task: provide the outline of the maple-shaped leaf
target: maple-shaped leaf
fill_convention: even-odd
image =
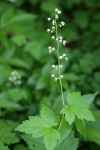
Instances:
[[[42,109],[40,113],[40,117],[36,116],[34,117],[32,116],[28,118],[30,119],[22,122],[24,123],[20,125],[15,129],[21,132],[23,132],[27,134],[32,134],[32,138],[38,138],[44,136],[44,143],[47,149],[47,150],[51,150],[55,148],[53,147],[56,147],[57,141],[59,140],[60,136],[59,132],[55,129],[53,129],[53,127],[58,125],[59,121],[58,117],[54,114],[54,112],[47,107],[43,105]]]
[[[61,114],[65,114],[65,118],[67,122],[71,125],[75,120],[76,116],[78,119],[84,120],[84,119],[88,121],[94,121],[94,118],[92,114],[89,109],[88,105],[84,104],[82,101],[82,97],[80,92],[71,92],[73,93],[68,93],[67,97],[67,101],[68,105],[66,105],[66,106],[62,108],[61,113]]]

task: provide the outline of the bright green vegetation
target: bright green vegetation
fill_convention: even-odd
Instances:
[[[99,150],[100,140],[100,110],[99,112],[100,104],[100,63],[100,15],[99,10],[100,4],[99,0],[58,0],[55,5],[54,0],[18,0],[14,3],[12,3],[7,0],[0,0],[0,150],[66,150],[64,149],[73,150]],[[69,41],[69,45],[62,49],[62,53],[67,53],[69,59],[68,63],[65,63],[62,72],[64,75],[64,80],[62,80],[64,99],[67,106],[62,106],[59,84],[54,82],[50,77],[51,73],[51,65],[56,63],[56,59],[48,54],[48,47],[51,43],[50,38],[46,31],[49,25],[46,19],[49,16],[53,17],[55,7],[59,8],[63,12],[62,19],[66,22],[66,26],[60,31],[64,38]],[[11,73],[16,69],[21,76],[22,85],[13,85],[9,80]],[[82,95],[78,92],[72,92],[75,91],[81,91]],[[16,130],[22,131],[20,133]]]

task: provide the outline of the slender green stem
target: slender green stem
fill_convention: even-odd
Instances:
[[[61,75],[60,65],[59,52],[59,41],[57,40],[56,39],[57,43],[57,50],[56,48],[58,62],[58,72],[60,85],[61,94],[63,106],[64,106],[64,99],[62,85],[62,81],[60,77]],[[58,28],[56,20],[56,12],[55,14],[55,22],[56,34],[56,38],[58,38],[58,34],[57,29]]]

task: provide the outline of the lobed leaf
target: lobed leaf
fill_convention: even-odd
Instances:
[[[76,117],[82,120],[84,120],[84,119],[88,121],[94,121],[94,118],[92,114],[89,110],[88,106],[82,102],[82,98],[79,92],[72,92],[74,93],[69,93],[67,99],[68,97],[67,102],[68,100],[68,105],[66,105],[66,106],[62,108],[61,113],[61,114],[65,114],[65,115],[66,122],[67,120],[70,125],[74,122]]]

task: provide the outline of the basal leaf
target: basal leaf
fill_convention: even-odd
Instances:
[[[55,148],[59,139],[60,139],[60,133],[55,129],[53,129],[53,126],[57,126],[59,121],[58,119],[59,118],[55,116],[55,115],[48,107],[44,106],[43,105],[40,115],[40,117],[34,116],[36,117],[29,117],[29,120],[24,121],[23,124],[20,125],[15,129],[21,132],[25,132],[27,134],[32,134],[32,138],[38,138],[44,136],[44,143],[46,147],[47,150],[51,150]]]

